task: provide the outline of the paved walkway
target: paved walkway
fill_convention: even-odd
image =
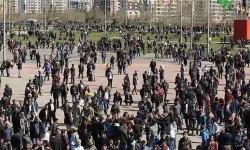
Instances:
[[[35,61],[28,60],[27,63],[23,64],[22,78],[17,78],[18,71],[16,65],[11,71],[11,77],[2,77],[2,85],[0,89],[0,94],[2,94],[3,90],[5,84],[9,84],[13,91],[13,98],[18,101],[23,100],[24,94],[24,89],[28,80],[33,78],[38,72]],[[159,69],[159,65],[164,65],[165,69],[165,77],[170,84],[170,90],[169,88],[168,98],[172,104],[175,97],[175,89],[174,91],[175,86],[174,82],[176,74],[180,71],[180,66],[171,59],[157,59],[157,66]],[[142,84],[142,73],[149,70],[149,64],[151,60],[154,56],[153,54],[147,54],[147,55],[139,57],[134,60],[132,65],[128,67],[127,71],[131,79],[135,69],[138,73],[139,79],[139,89]],[[101,84],[105,86],[107,85],[107,81],[104,75],[105,71],[105,64],[100,64],[100,59],[96,66],[96,82],[88,82],[86,78],[83,79],[84,83],[89,86],[92,92],[98,88]],[[50,98],[52,98],[50,94],[51,82],[46,81],[43,87],[42,96],[39,96],[38,101],[39,107],[41,108],[47,103],[48,103]],[[112,93],[113,93],[117,90],[123,93],[122,86],[124,75],[117,75],[117,66],[114,70],[113,88]],[[126,111],[132,114],[136,115],[136,111],[138,110],[137,103],[140,99],[139,93],[133,96],[135,103],[130,106],[121,106],[122,113]],[[73,64],[77,67],[79,62],[79,58],[76,53],[69,59],[69,65]],[[225,80],[220,80],[219,92],[219,96],[222,97],[224,96],[224,92]],[[191,138],[193,142],[193,149],[201,142],[201,138],[198,136],[192,136]],[[59,109],[56,114],[58,119],[60,123],[63,123],[64,116],[63,111]],[[46,54],[48,55],[51,51],[47,49],[39,50],[42,57]],[[247,81],[249,78],[250,68],[246,68],[246,75]],[[116,54],[108,53],[106,61],[108,62],[110,57],[113,55],[116,56]],[[11,55],[8,51],[7,55],[8,59],[12,59]],[[177,137],[177,142],[183,136],[179,135]],[[204,63],[210,66],[212,64],[208,62]],[[186,78],[190,79],[189,78],[186,71]],[[70,103],[71,101],[70,95],[68,99]],[[0,53],[0,58],[2,58],[2,53]],[[77,79],[76,84],[80,81]],[[101,58],[99,53],[98,58]],[[65,128],[63,125],[61,128]],[[86,77],[86,72],[84,76]],[[183,131],[178,131],[181,133]],[[162,108],[159,110],[162,111]],[[61,77],[62,80],[62,74]]]

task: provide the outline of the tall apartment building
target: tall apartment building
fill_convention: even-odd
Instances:
[[[110,10],[110,1],[112,0],[98,0],[94,0],[93,4],[93,8],[100,9],[104,11],[105,9],[105,1],[106,1],[106,10],[109,14]]]
[[[18,12],[19,14],[32,13],[40,13],[42,12],[41,7],[41,0],[18,0]]]
[[[110,15],[113,16],[116,14],[118,14],[116,13],[120,10],[121,6],[120,8],[120,2],[117,0],[110,0]]]
[[[6,13],[10,12],[11,14],[17,14],[18,12],[18,0],[10,0],[10,3],[6,3]],[[0,4],[2,4],[1,6],[0,9],[0,13],[4,12],[2,11],[3,9],[2,5],[3,5],[3,1],[4,0],[0,0]],[[9,10],[10,8],[10,11]]]
[[[9,9],[10,7],[10,13],[13,14],[18,14],[18,0],[11,0],[9,6],[10,4]]]
[[[84,10],[84,0],[75,0],[71,1],[68,5],[71,5],[69,7],[73,9],[71,10]]]
[[[204,20],[206,23],[208,5],[210,5],[210,18],[212,23],[221,23],[230,22],[234,20],[236,16],[236,12],[234,7],[233,10],[229,10],[225,8],[220,4],[217,3],[217,0],[210,0],[209,4],[207,1],[205,1],[195,0],[195,12],[194,17],[196,22],[197,20],[197,23],[204,23]],[[240,3],[241,0],[235,0],[234,2],[235,4]]]
[[[46,11],[53,11],[64,12],[68,10],[68,6],[67,8],[68,5],[67,0],[42,0],[41,10],[43,10],[45,8]]]

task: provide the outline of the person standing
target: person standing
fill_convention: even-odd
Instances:
[[[169,126],[170,130],[170,145],[169,149],[171,150],[175,150],[176,148],[176,141],[177,129],[177,125],[175,121],[174,122],[174,118],[170,118],[170,122]]]
[[[70,87],[70,91],[72,99],[72,103],[74,103],[75,102],[77,98],[78,90],[77,86],[76,86],[74,82],[73,85]]]
[[[192,148],[192,142],[191,141],[188,137],[188,135],[186,131],[183,132],[183,137],[179,140],[178,149],[179,150],[193,149]]]
[[[47,103],[48,108],[47,111],[47,122],[51,123],[50,124],[51,127],[52,124],[52,120],[55,120],[56,118],[56,111],[55,106],[51,98],[49,103]]]
[[[163,98],[164,102],[167,100],[167,96],[169,87],[169,83],[164,79],[163,78],[162,86],[164,90],[164,100]]]
[[[52,85],[50,93],[52,94],[50,95],[54,95],[53,96],[55,107],[59,108],[59,97],[61,90],[61,86],[60,88],[59,84],[56,84]]]
[[[104,50],[101,55],[102,59],[102,64],[105,64],[106,54],[106,52]]]
[[[160,66],[159,73],[160,83],[163,83],[164,81],[164,66]]]
[[[64,150],[63,147],[64,149],[62,137],[60,134],[60,130],[58,127],[56,130],[55,136],[52,137],[50,141],[51,146],[53,150]]]
[[[12,88],[10,88],[8,84],[6,84],[4,90],[4,92],[9,99],[11,99],[13,93],[12,92]]]
[[[64,105],[64,104],[67,98],[67,96],[69,89],[67,85],[63,82],[61,86],[61,102],[63,107]]]
[[[135,71],[135,73],[133,75],[133,85],[134,87],[132,91],[132,93],[133,95],[135,91],[136,95],[137,95],[137,90],[138,78],[137,71]]]
[[[111,70],[109,68],[109,72],[108,70],[107,74],[108,86],[112,88],[113,76],[113,74]]]
[[[39,70],[39,75],[37,76],[38,82],[39,80],[38,85],[38,94],[42,95],[42,89],[43,83],[44,81],[40,71]]]
[[[36,55],[37,67],[41,67],[41,57],[39,53],[39,51]]]
[[[22,78],[21,77],[22,63],[20,59],[19,62],[17,64],[18,74],[18,78]]]
[[[68,79],[70,71],[70,68],[69,70],[68,65],[65,65],[63,76],[64,76],[63,79],[63,83],[64,81],[67,85],[68,83]]]
[[[22,137],[22,136],[19,131],[14,131],[14,133],[11,138],[11,140],[12,150],[21,150],[23,148]]]
[[[84,66],[81,62],[78,66],[79,73],[78,78],[79,80],[80,78],[81,76],[81,79],[83,79],[84,67]]]
[[[48,81],[49,81],[49,79],[51,71],[51,65],[50,64],[46,64],[45,69],[44,73],[45,72],[44,82],[46,80],[46,76]]]
[[[75,83],[75,73],[76,75],[74,64],[72,64],[72,66],[70,70],[71,74],[71,84]]]

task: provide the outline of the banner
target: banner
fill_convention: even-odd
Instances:
[[[231,1],[232,0],[217,0],[217,3],[221,4],[224,8],[231,10],[232,10],[233,5]]]

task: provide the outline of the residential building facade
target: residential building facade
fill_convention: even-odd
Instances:
[[[32,13],[40,13],[42,12],[41,7],[41,0],[18,0],[18,12],[19,14]]]
[[[71,10],[80,10],[88,12],[93,8],[94,2],[93,0],[71,0],[69,4],[70,11]]]
[[[68,9],[68,1],[66,0],[42,0],[41,10],[45,9],[47,11],[51,11],[62,12],[66,12]]]

